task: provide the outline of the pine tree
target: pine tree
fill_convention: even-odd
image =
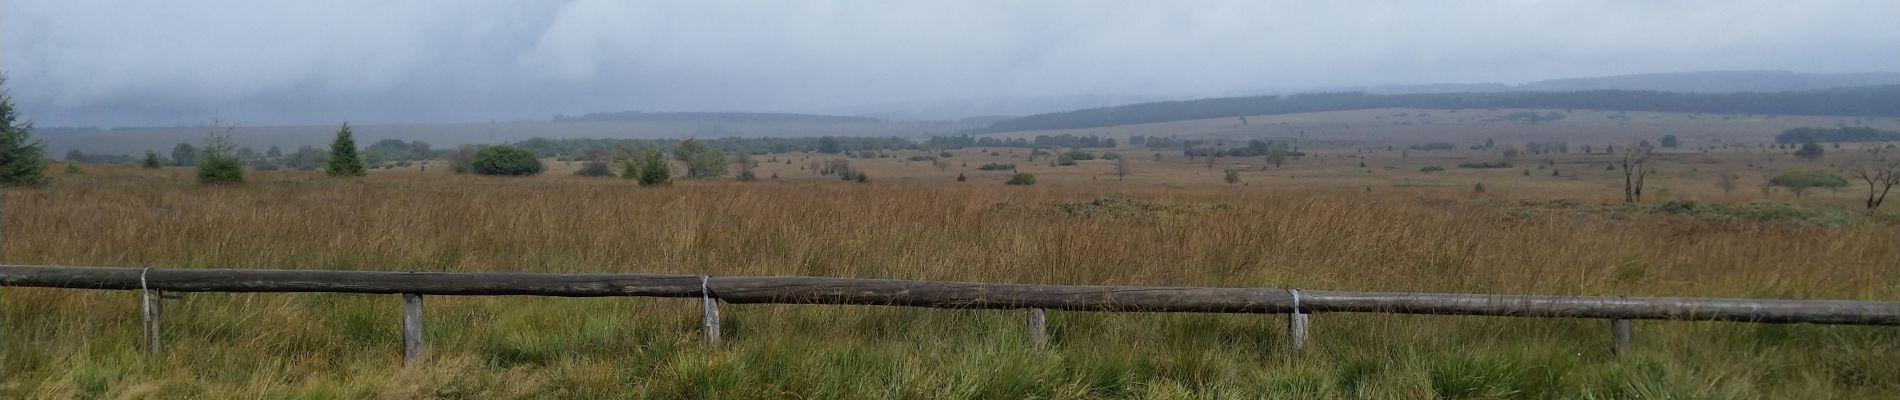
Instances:
[[[345,176],[352,177],[365,175],[365,167],[363,158],[359,152],[351,130],[347,123],[344,123],[337,132],[332,144],[328,159],[325,166],[326,174],[333,177]]]
[[[670,184],[671,178],[671,170],[664,155],[658,149],[651,149],[641,158],[638,179],[641,186],[662,186]]]
[[[142,163],[142,168],[155,169],[162,167],[162,160],[157,152],[148,150],[145,153]]]
[[[19,115],[10,99],[4,91],[5,78],[0,76],[0,186],[30,186],[43,184],[48,180],[44,175],[45,165],[43,159],[44,146],[42,142],[32,140],[30,136],[31,124],[18,121]]]

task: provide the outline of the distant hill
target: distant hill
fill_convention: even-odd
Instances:
[[[1900,85],[1900,72],[1818,73],[1800,73],[1789,71],[1706,71],[1696,72],[1642,74],[1538,81],[1516,86],[1512,89],[1527,91],[1639,90],[1702,93],[1806,91],[1834,88],[1885,85]]]
[[[1438,109],[1528,108],[1778,115],[1871,116],[1900,116],[1900,84],[1792,92],[1686,93],[1652,91],[1598,90],[1571,92],[1529,92],[1374,94],[1359,92],[1220,98],[1148,103],[1035,115],[994,122],[989,125],[989,132],[1089,128],[1210,118],[1400,107]]]
[[[1193,96],[1123,95],[1074,95],[1064,96],[1007,97],[925,100],[876,103],[824,108],[813,111],[831,114],[855,115],[898,120],[956,120],[974,117],[997,116],[1016,116],[1160,101],[1177,100],[1198,97]]]
[[[553,122],[716,122],[739,123],[856,123],[881,122],[877,119],[862,117],[804,114],[740,112],[645,112],[630,111],[626,112],[591,113],[579,116],[555,116]]]

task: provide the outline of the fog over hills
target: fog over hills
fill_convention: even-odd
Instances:
[[[815,113],[863,116],[886,119],[958,119],[976,116],[1012,115],[1019,116],[1143,103],[1219,97],[1355,91],[1382,94],[1401,94],[1536,91],[1633,90],[1699,93],[1766,92],[1802,91],[1832,88],[1900,84],[1900,72],[1805,73],[1801,72],[1760,70],[1756,71],[1702,71],[1623,75],[1543,80],[1517,84],[1497,82],[1298,87],[1275,89],[1262,89],[1200,94],[1096,95],[965,99],[879,103],[810,110]]]

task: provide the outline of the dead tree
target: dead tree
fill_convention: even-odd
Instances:
[[[1861,179],[1868,185],[1869,191],[1865,204],[1868,209],[1876,209],[1881,205],[1893,186],[1900,183],[1900,162],[1871,161],[1873,162],[1858,163],[1851,167],[1851,173],[1857,178]]]
[[[1647,168],[1646,164],[1651,156],[1650,147],[1633,145],[1626,147],[1621,161],[1621,165],[1625,179],[1624,189],[1626,203],[1633,203],[1640,202],[1645,179],[1653,171]]]
[[[1729,196],[1738,185],[1740,177],[1732,172],[1723,171],[1717,177],[1716,186],[1723,190],[1725,196]]]

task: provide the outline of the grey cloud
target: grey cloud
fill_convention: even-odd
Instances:
[[[1890,28],[1900,4],[1889,1],[1667,1],[1645,2],[1517,1],[1300,1],[800,2],[454,1],[327,1],[323,2],[15,0],[0,2],[0,68],[9,72],[11,94],[42,125],[133,125],[195,123],[215,113],[252,124],[455,121],[543,118],[556,114],[628,109],[806,111],[882,102],[1100,94],[1190,96],[1274,89],[1393,83],[1507,82],[1594,75],[1694,70],[1779,69],[1806,71],[1891,71],[1900,61],[1900,32]]]

